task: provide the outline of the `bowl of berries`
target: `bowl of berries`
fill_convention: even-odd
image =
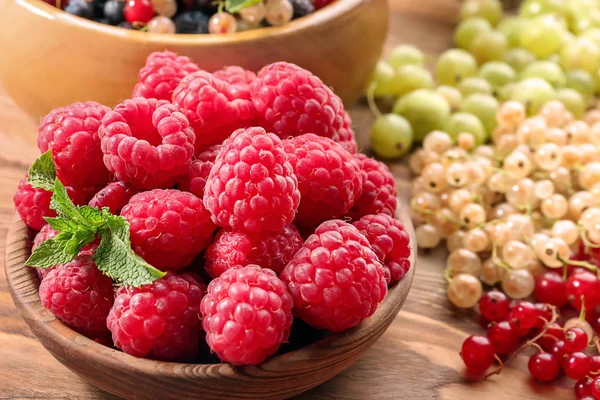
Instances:
[[[399,208],[394,177],[385,164],[356,152],[350,117],[333,91],[312,73],[293,64],[281,62],[265,66],[249,83],[229,83],[204,70],[188,73],[174,88],[172,102],[139,95],[110,108],[93,101],[75,103],[52,111],[41,120],[37,142],[42,155],[34,162],[13,196],[17,215],[10,230],[6,252],[6,277],[16,306],[40,342],[65,366],[100,388],[125,398],[281,399],[303,392],[333,377],[354,362],[391,324],[408,294],[414,271],[416,241],[408,213]],[[310,105],[288,110],[285,119],[270,117],[284,99]],[[230,100],[225,93],[237,94]]]
[[[334,89],[347,105],[357,100],[362,93],[381,52],[387,31],[388,13],[386,0],[289,0],[226,0],[213,7],[213,1],[195,0],[47,0],[21,0],[3,3],[0,7],[0,25],[7,28],[0,36],[0,46],[3,50],[3,61],[0,66],[0,81],[20,106],[37,119],[53,109],[76,101],[91,100],[112,106],[121,100],[130,97],[140,69],[149,53],[168,49],[190,58],[202,69],[212,72],[226,65],[238,65],[255,72],[269,63],[283,60],[297,64],[313,72]]]

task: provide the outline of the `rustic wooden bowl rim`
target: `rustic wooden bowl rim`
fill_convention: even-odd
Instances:
[[[324,25],[357,7],[361,4],[371,0],[338,0],[311,14],[291,21],[283,26],[277,27],[266,27],[230,34],[167,34],[144,32],[121,28],[96,22],[67,13],[41,0],[16,0],[17,4],[44,18],[54,20],[58,23],[91,30],[124,40],[128,40],[136,42],[150,42],[167,46],[174,45],[208,45],[235,43],[265,39],[299,33],[317,26]]]

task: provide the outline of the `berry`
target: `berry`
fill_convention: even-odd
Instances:
[[[600,397],[600,376],[594,378],[592,383],[591,386],[591,397],[594,399],[599,399]]]
[[[105,3],[103,8],[104,16],[107,20],[109,24],[114,25],[118,25],[124,21],[124,12],[125,2],[120,0],[110,0]]]
[[[189,12],[184,12],[176,16],[175,20],[174,20],[176,28],[176,33],[183,34],[204,34],[208,33],[208,23],[210,17],[201,11],[187,11]]]
[[[227,66],[223,68],[214,72],[213,71],[213,76],[226,82],[233,85],[237,85],[249,89],[249,86],[254,79],[256,78],[256,74],[239,66]]]
[[[187,57],[178,55],[172,52],[166,51],[161,52],[153,52],[147,57],[145,66],[141,68],[138,74],[138,82],[135,86],[133,92],[133,97],[137,97],[154,98],[160,100],[171,100],[173,92],[183,78],[192,73],[200,70],[198,66]]]
[[[99,133],[105,164],[117,179],[129,183],[136,188],[147,189],[172,186],[187,173],[194,151],[194,133],[185,116],[165,100],[147,99],[138,97],[121,102],[103,118]]]
[[[199,198],[190,193],[169,189],[156,189],[151,191],[143,192],[134,195],[126,206],[121,210],[121,215],[127,219],[130,225],[131,241],[133,249],[145,260],[157,268],[164,270],[177,270],[189,264],[210,243],[215,227],[208,212]]]
[[[248,365],[259,364],[278,350],[279,346],[288,339],[293,318],[292,313],[293,301],[285,286],[273,271],[254,265],[249,265],[242,268],[234,268],[225,272],[209,284],[207,292],[200,305],[203,327],[206,333],[206,340],[211,349],[224,361],[237,365]]]
[[[20,181],[17,191],[13,198],[15,208],[23,221],[30,227],[36,230],[40,230],[46,223],[43,217],[56,217],[56,212],[50,208],[50,204],[52,193],[42,189],[33,188],[27,181],[27,177]],[[76,190],[67,186],[67,192],[72,201],[77,205],[87,204],[88,194],[81,190]]]
[[[479,307],[480,313],[487,321],[494,322],[503,321],[509,312],[510,301],[505,294],[497,290],[492,290],[484,294],[479,301]]]
[[[39,126],[38,146],[42,154],[52,147],[52,157],[56,167],[57,177],[65,186],[81,187],[104,186],[109,182],[109,174],[104,164],[98,133],[102,119],[110,109],[98,103],[90,101],[85,103],[75,103],[52,111],[43,118]]]
[[[514,330],[508,321],[502,321],[492,325],[487,332],[487,336],[494,349],[494,352],[499,355],[506,355],[514,351],[517,347],[521,338]]]
[[[538,319],[539,314],[533,303],[523,301],[518,304],[511,312],[510,317],[510,323],[513,328],[522,336],[526,335],[532,328],[536,326]]]
[[[49,224],[45,224],[37,234],[34,239],[31,251],[33,252],[40,244],[49,239],[57,235],[58,231],[54,230]],[[37,274],[40,281],[44,279],[52,269],[56,267],[49,267],[47,268],[34,268]]]
[[[209,275],[215,279],[227,270],[236,266],[245,266],[249,264],[256,264],[263,268],[268,268],[272,270],[278,275],[291,260],[303,244],[303,240],[295,226],[291,223],[279,232],[269,232],[249,233],[227,230],[221,230],[207,250],[205,255],[206,261],[205,267]]]
[[[179,189],[190,192],[201,198],[203,197],[207,179],[214,165],[217,156],[221,148],[221,145],[214,145],[201,152],[192,162],[187,175],[179,184]]]
[[[310,0],[290,0],[293,7],[294,14],[294,18],[298,18],[309,14],[315,11],[315,7]]]
[[[127,0],[126,4],[124,8],[124,16],[127,21],[132,24],[136,23],[146,23],[150,21],[154,17],[155,13],[150,0]]]
[[[315,0],[313,3],[314,6],[316,10],[318,10],[333,2],[335,0]]]
[[[344,110],[344,122],[341,129],[338,131],[338,135],[336,141],[342,145],[349,153],[354,154],[357,152],[357,144],[355,138],[355,134],[352,128],[352,121],[350,115]]]
[[[265,18],[266,22],[272,26],[281,26],[285,24],[290,21],[293,17],[293,7],[290,0],[265,0]]]
[[[367,215],[352,224],[368,239],[372,249],[384,267],[384,275],[387,283],[391,285],[400,280],[410,270],[410,262],[409,258],[411,254],[410,241],[410,237],[401,222],[385,214]]]
[[[114,300],[114,294],[111,279],[98,270],[92,258],[79,256],[68,263],[56,267],[43,279],[39,289],[39,295],[43,306],[50,311],[58,318],[77,331],[89,337],[106,333],[106,318]]]
[[[587,334],[582,328],[574,327],[567,330],[564,336],[565,349],[567,353],[571,353],[580,352],[584,351],[589,341]]]
[[[563,366],[566,375],[570,378],[575,380],[579,380],[583,378],[588,375],[591,370],[592,366],[592,362],[590,358],[585,354],[581,352],[575,352],[570,355],[566,360]]]
[[[558,376],[560,369],[559,363],[553,355],[548,353],[536,353],[529,359],[528,366],[529,371],[533,378],[543,382],[550,382],[556,379]]]
[[[95,196],[90,200],[89,205],[98,209],[101,209],[105,207],[109,208],[110,212],[113,214],[118,215],[123,207],[127,204],[136,191],[123,182],[111,182],[105,187],[95,194]]]
[[[200,340],[201,329],[199,310],[200,302],[203,296],[203,288],[194,275],[190,274],[177,275],[169,273],[167,276],[139,288],[123,286],[118,289],[115,301],[106,321],[116,347],[133,356],[169,361],[190,361],[196,356]]]
[[[342,216],[349,211],[361,194],[363,182],[363,176],[357,162],[342,146],[330,139],[311,134],[307,134],[283,141],[286,154],[297,178],[301,197],[296,218],[296,224],[308,227],[317,226],[322,222]]]
[[[463,342],[461,353],[461,357],[468,370],[477,373],[483,373],[493,364],[495,355],[493,347],[487,337],[481,336],[470,336]]]
[[[273,134],[261,128],[238,129],[224,142],[206,183],[204,198],[204,203],[212,214],[213,221],[220,226],[248,232],[279,231],[293,221],[300,199],[297,180],[291,165],[287,160],[281,140]]]
[[[587,310],[592,310],[600,305],[600,280],[593,274],[589,272],[583,272],[572,275],[567,279],[566,288],[566,292],[569,303],[576,309],[579,310],[582,308],[582,296],[585,300],[585,305]]]
[[[354,205],[347,215],[355,220],[369,214],[387,214],[393,217],[395,215],[397,203],[397,192],[394,178],[389,169],[386,165],[374,159],[361,154],[356,154],[353,158],[357,161],[363,176],[362,195],[355,201]]]
[[[208,146],[220,143],[232,134],[236,129],[253,126],[255,118],[255,110],[250,98],[250,94],[248,90],[238,85],[232,85],[204,71],[199,71],[185,77],[174,91],[172,101],[189,120],[196,134],[196,153]]]
[[[574,389],[575,395],[578,400],[585,397],[586,396],[590,396],[592,395],[593,379],[588,377],[584,377],[575,384]]]
[[[552,323],[548,328],[543,336],[539,340],[538,338],[537,344],[541,346],[543,350],[547,351],[551,351],[556,342],[561,341],[564,343],[565,336],[564,331],[561,326],[556,323]]]
[[[410,151],[413,141],[413,131],[410,122],[405,118],[399,115],[393,114],[385,114],[376,119],[371,128],[371,146],[374,153],[379,156],[388,159],[397,159],[403,156]]]
[[[339,220],[332,220],[321,224],[307,240],[281,274],[281,278],[287,286],[294,300],[295,315],[315,328],[339,332],[357,325],[363,320],[373,314],[387,292],[387,288],[383,269],[375,254],[371,249],[367,240],[354,226]]]
[[[547,272],[536,279],[534,294],[538,301],[559,307],[565,306],[568,302],[566,291],[566,283],[559,274],[552,272]]]
[[[208,27],[209,33],[214,34],[222,34],[235,33],[237,30],[237,21],[233,15],[229,13],[225,12],[217,12],[211,16],[208,23]]]
[[[563,340],[560,340],[555,342],[550,351],[550,353],[554,355],[556,358],[560,366],[563,367],[567,360],[570,355],[566,351]]]
[[[339,130],[344,127],[344,111],[342,103],[338,96],[317,77],[308,71],[296,65],[284,62],[276,62],[261,69],[250,86],[252,94],[252,99],[256,110],[259,125],[283,138],[310,133],[339,140]]]
[[[70,14],[78,16],[84,18],[89,19],[93,19],[93,10],[90,3],[85,0],[70,0],[64,9],[64,11]]]

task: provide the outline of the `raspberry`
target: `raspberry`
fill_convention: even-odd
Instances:
[[[385,214],[379,214],[377,215],[366,215],[353,224],[359,231],[365,235],[375,253],[384,266],[385,276],[388,284],[392,284],[398,281],[407,273],[410,268],[410,263],[409,258],[411,254],[410,241],[410,236],[405,230],[401,222]]]
[[[227,66],[223,68],[214,72],[213,71],[213,76],[224,81],[229,83],[233,85],[238,85],[245,88],[249,88],[250,83],[256,78],[256,74],[239,66]]]
[[[42,217],[56,217],[56,212],[50,208],[50,204],[52,193],[43,189],[33,188],[27,181],[27,176],[19,183],[17,191],[13,198],[15,208],[23,221],[29,226],[35,230],[39,230],[47,223]],[[66,187],[68,195],[75,204],[79,205],[86,204],[89,197],[86,191],[73,189],[72,187]]]
[[[39,294],[43,306],[50,311],[58,318],[77,331],[89,337],[100,335],[107,332],[106,319],[114,300],[114,293],[111,279],[99,271],[92,258],[79,256],[70,262],[56,267],[48,273],[40,285]]]
[[[121,102],[103,118],[99,133],[105,164],[118,180],[131,183],[135,187],[148,189],[173,186],[188,171],[194,151],[194,133],[184,115],[177,111],[176,107],[164,100],[147,99],[139,97]]]
[[[272,269],[278,275],[302,246],[303,240],[295,226],[292,223],[279,232],[271,232],[249,233],[227,230],[220,231],[213,242],[208,248],[205,256],[206,260],[205,268],[210,276],[214,278],[219,276],[227,270],[235,266],[244,266],[250,264],[256,264],[264,268]]]
[[[357,325],[363,320],[373,314],[387,292],[387,287],[383,268],[376,255],[371,249],[367,240],[355,227],[340,220],[331,220],[320,225],[284,270],[280,277],[287,286],[294,300],[295,315],[315,328],[339,332]]]
[[[250,87],[259,125],[283,138],[309,133],[327,137],[337,140],[341,129],[344,125],[344,112],[342,103],[338,96],[317,77],[308,71],[296,65],[284,62],[278,62],[269,65],[260,70]]]
[[[235,129],[253,126],[255,118],[255,111],[247,89],[238,85],[232,85],[218,78],[207,72],[202,71],[189,75],[183,79],[173,93],[173,102],[188,118],[196,134],[196,151],[197,155],[205,147],[220,143],[229,136]]]
[[[149,263],[162,270],[177,270],[187,265],[209,244],[216,227],[211,220],[210,215],[199,198],[190,193],[173,190],[154,189],[156,190],[139,193],[133,196],[129,202],[121,211],[121,215],[127,219],[130,225],[131,240],[134,250]]]
[[[116,347],[133,356],[169,361],[191,361],[197,354],[200,340],[201,328],[199,310],[199,305],[203,295],[202,287],[192,274],[177,275],[170,273],[167,276],[139,288],[123,286],[118,289],[115,301],[106,321]]]
[[[43,118],[39,126],[38,146],[42,153],[52,147],[52,155],[56,168],[58,178],[66,186],[81,187],[104,186],[109,180],[109,174],[103,162],[103,156],[100,146],[100,140],[98,136],[98,131],[103,117],[111,109],[98,103],[91,101],[84,103],[75,103],[52,111]]]
[[[217,157],[206,184],[203,202],[212,214],[213,221],[220,226],[249,232],[272,231],[279,231],[292,222],[300,200],[300,194],[296,177],[293,172],[291,164],[287,161],[281,140],[277,136],[259,127],[240,129],[233,133],[224,143]]]
[[[110,183],[104,188],[102,189],[90,200],[89,205],[96,208],[101,209],[107,206],[112,214],[118,215],[123,207],[127,204],[136,191],[124,182],[119,181]]]
[[[330,139],[311,134],[305,134],[292,139],[284,140],[284,148],[297,178],[301,195],[301,199],[296,218],[297,224],[308,227],[313,227],[324,221],[342,216],[353,206],[355,200],[359,198],[363,183],[363,177],[360,171],[358,164],[348,152],[339,144]]]
[[[362,193],[348,214],[353,220],[357,220],[366,215],[380,213],[394,216],[397,204],[397,193],[395,180],[388,167],[383,163],[362,154],[357,154],[353,156],[359,165],[363,175],[363,180]]]
[[[137,97],[154,98],[160,100],[171,100],[173,92],[182,79],[189,74],[199,71],[201,69],[187,57],[178,55],[172,52],[166,51],[161,52],[153,52],[147,58],[145,66],[138,72],[138,82],[135,86],[133,92],[132,97]]]
[[[277,351],[280,345],[288,339],[293,318],[292,313],[293,302],[283,283],[271,270],[263,269],[256,265],[249,265],[228,270],[209,284],[207,293],[200,305],[203,327],[206,333],[206,340],[211,349],[224,361],[237,365],[248,365],[259,364]]]
[[[179,189],[190,192],[201,198],[203,197],[204,191],[208,177],[214,165],[217,156],[221,148],[221,144],[210,147],[203,151],[193,160],[187,175],[179,184]]]
[[[35,237],[33,242],[31,251],[33,252],[41,243],[57,235],[58,231],[54,230],[49,224],[45,224],[41,229]],[[44,279],[52,269],[56,267],[50,267],[48,268],[34,268],[37,274],[40,281]]]
[[[336,141],[342,145],[346,150],[352,154],[355,154],[357,151],[357,145],[354,132],[352,128],[352,121],[350,115],[344,111],[344,123],[342,127],[338,132],[338,137],[337,135]]]

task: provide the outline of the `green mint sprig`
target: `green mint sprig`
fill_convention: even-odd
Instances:
[[[129,224],[125,218],[111,214],[107,208],[99,210],[89,206],[75,206],[68,195],[65,187],[57,178],[50,150],[37,159],[30,169],[28,181],[32,186],[53,192],[50,207],[57,212],[57,217],[45,218],[52,228],[60,232],[56,236],[45,241],[35,249],[25,264],[32,267],[46,268],[73,260],[84,247],[100,236],[100,244],[93,255],[98,269],[118,283],[138,287],[165,276],[165,273],[150,265],[131,249]]]
[[[242,9],[253,6],[262,2],[264,1],[262,0],[225,0],[225,8],[228,12],[233,13],[239,12]]]

